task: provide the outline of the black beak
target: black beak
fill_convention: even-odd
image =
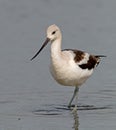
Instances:
[[[47,44],[50,40],[51,39],[47,38],[46,39],[42,46],[39,50],[30,60],[32,61],[42,50]]]

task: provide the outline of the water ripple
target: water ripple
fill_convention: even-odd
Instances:
[[[57,106],[53,104],[51,105],[43,105],[39,108],[33,111],[34,114],[37,115],[61,115],[68,111],[74,110],[72,109],[76,106],[72,105],[71,108],[68,108],[67,105],[59,105]],[[78,111],[86,110],[84,111],[89,110],[96,110],[107,109],[111,109],[111,107],[109,106],[100,106],[96,107],[98,106],[88,105],[78,105],[77,107]]]

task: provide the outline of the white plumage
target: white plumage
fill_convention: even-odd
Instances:
[[[48,27],[47,32],[47,36],[46,40],[40,49],[36,54],[31,60],[33,60],[41,51],[47,44],[50,40],[51,46],[51,65],[50,67],[51,73],[54,79],[60,84],[66,86],[75,86],[75,88],[73,96],[71,100],[70,101],[68,106],[71,107],[71,104],[75,96],[76,96],[79,89],[79,86],[83,84],[91,75],[93,72],[93,71],[97,64],[98,65],[100,61],[100,57],[105,57],[102,55],[97,56],[91,55],[82,51],[73,49],[69,49],[61,50],[62,36],[60,29],[55,25],[52,25]]]

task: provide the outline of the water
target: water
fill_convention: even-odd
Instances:
[[[115,61],[116,51],[115,52],[116,44],[116,0],[80,0],[76,1],[62,0],[57,1],[51,0],[1,0],[0,3],[0,130],[74,130],[93,130],[114,130],[116,127],[116,79],[115,73],[116,59]],[[78,104],[78,111],[73,112],[66,107],[73,93],[73,87],[64,87],[57,84],[52,78],[49,72],[49,52],[50,46],[47,46],[38,58],[31,63],[30,59],[40,47],[45,38],[45,31],[48,26],[55,23],[60,27],[63,33],[63,48],[78,48],[94,54],[102,54],[107,55],[107,58],[103,58],[100,64],[96,69],[92,77],[80,88]]]

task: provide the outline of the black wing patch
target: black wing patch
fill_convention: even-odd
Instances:
[[[90,70],[94,68],[98,65],[100,61],[100,57],[107,57],[103,55],[99,55],[93,56],[95,55],[91,55],[90,54],[89,59],[87,63],[78,65],[79,67],[83,69],[87,69]],[[61,51],[72,51],[75,55],[74,60],[76,63],[79,62],[85,58],[85,52],[83,51],[72,49],[65,49]]]
[[[85,64],[83,64],[79,65],[80,68],[85,69],[91,70],[91,69],[95,68],[95,66],[99,64],[99,59],[101,58],[90,55],[89,58],[88,62]]]
[[[65,49],[61,51],[72,51],[75,55],[74,60],[76,63],[82,61],[80,60],[84,59],[85,53],[83,51],[72,49]]]

